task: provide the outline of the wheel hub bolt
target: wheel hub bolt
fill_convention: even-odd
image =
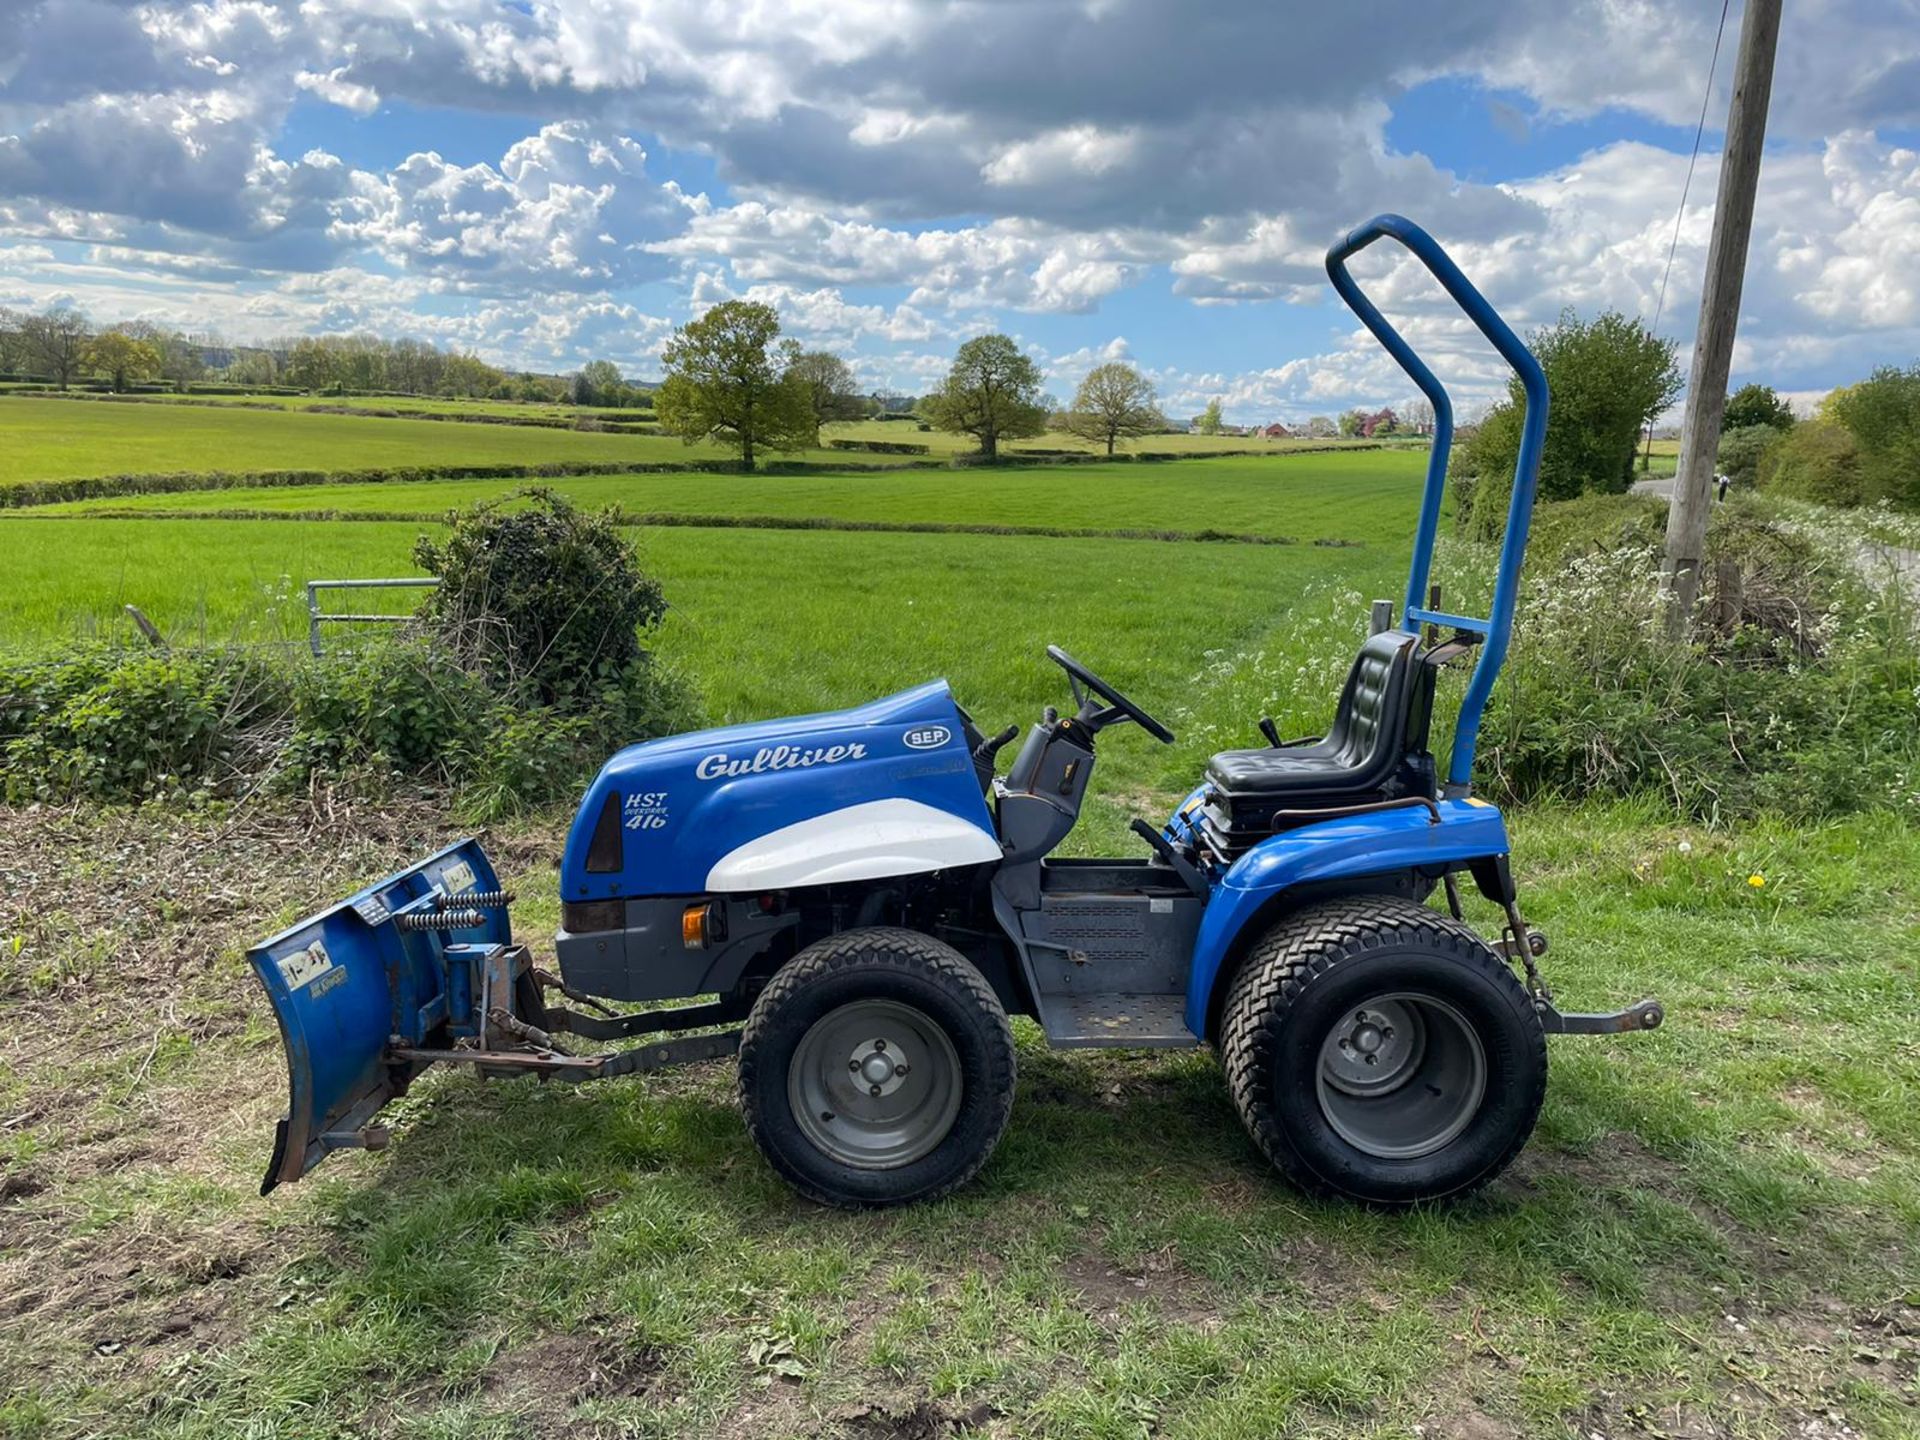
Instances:
[[[877,1097],[881,1095],[883,1087],[879,1084],[872,1084],[869,1088],[871,1095]]]
[[[909,1073],[910,1067],[906,1064],[902,1063],[895,1066],[893,1073],[897,1076],[903,1076]]]
[[[883,1052],[887,1048],[885,1039],[876,1039],[873,1043],[874,1050],[878,1052]]]

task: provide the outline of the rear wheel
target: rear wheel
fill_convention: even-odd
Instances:
[[[756,1002],[742,1033],[739,1088],[749,1131],[772,1166],[800,1192],[821,1203],[843,1206],[882,1206],[933,1198],[969,1181],[992,1153],[1010,1114],[1016,1076],[1012,1036],[1005,1012],[978,971],[958,951],[914,931],[868,928],[836,935],[809,947],[780,969]]]
[[[1285,1175],[1311,1192],[1391,1207],[1462,1195],[1491,1180],[1513,1159],[1531,1133],[1544,1100],[1546,1041],[1530,999],[1512,972],[1471,929],[1417,903],[1383,897],[1353,897],[1313,907],[1284,919],[1257,944],[1233,985],[1222,1021],[1221,1049],[1232,1097],[1257,1145]]]

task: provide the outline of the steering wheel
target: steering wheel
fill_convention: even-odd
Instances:
[[[1176,738],[1168,728],[1056,645],[1047,646],[1047,655],[1067,673],[1076,699],[1084,712],[1087,704],[1080,693],[1080,685],[1084,686],[1110,707],[1105,723],[1112,723],[1112,719],[1131,719],[1161,743],[1172,744]]]

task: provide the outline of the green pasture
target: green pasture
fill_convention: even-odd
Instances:
[[[294,411],[340,406],[377,411],[397,411],[408,414],[497,417],[515,419],[575,420],[582,418],[637,421],[651,420],[651,411],[634,408],[579,406],[563,402],[511,401],[430,396],[245,393],[211,393],[191,391],[185,393],[165,392],[118,397],[91,392],[71,392],[75,402],[120,405],[150,404],[179,407],[267,408]],[[0,385],[0,399],[49,399],[36,391],[10,394],[7,386]]]
[[[114,474],[304,469],[347,470],[408,466],[471,466],[493,462],[516,465],[574,462],[670,464],[731,458],[727,448],[706,442],[689,445],[670,436],[597,433],[538,427],[304,413],[315,404],[340,403],[321,397],[275,409],[10,396],[0,400],[0,484]],[[906,457],[822,448],[781,456],[846,466],[900,464]],[[867,423],[825,429],[826,439],[845,431],[926,441],[911,425]],[[1177,449],[1194,453],[1235,447],[1194,437],[1156,437],[1170,445],[1134,444],[1131,449]],[[1012,446],[1085,450],[1087,446],[1065,435]],[[956,437],[936,436],[935,457],[973,448]]]
[[[1160,464],[1091,464],[1065,469],[1023,467],[785,476],[698,473],[561,477],[539,482],[586,506],[616,504],[628,513],[822,518],[861,521],[1221,532],[1301,539],[1362,539],[1410,533],[1424,474],[1423,454],[1377,450],[1255,457],[1215,457]],[[440,516],[453,508],[511,493],[530,483],[516,478],[234,489],[81,501],[46,507],[48,513],[212,511]]]
[[[1268,440],[1257,436],[1203,435],[1183,433],[1154,434],[1122,440],[1116,446],[1118,453],[1165,453],[1185,455],[1260,454],[1338,445],[1338,441],[1292,439]],[[823,437],[927,445],[932,456],[948,456],[974,450],[977,443],[969,436],[919,428],[917,422],[866,420],[832,424],[823,428]],[[1040,436],[1006,442],[1002,447],[1017,454],[1045,450],[1084,454],[1104,454],[1105,442],[1084,439],[1066,432],[1053,431]],[[1411,448],[1424,449],[1419,441],[1399,442]]]
[[[591,433],[536,427],[263,411],[226,407],[140,404],[17,397],[0,400],[0,484],[111,474],[306,469],[346,470],[406,466],[555,463],[568,461],[665,463],[725,457],[717,446],[688,446],[667,437]]]

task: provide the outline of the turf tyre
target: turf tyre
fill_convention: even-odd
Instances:
[[[1008,1016],[980,972],[956,950],[916,931],[878,927],[842,932],[807,947],[779,970],[757,999],[744,1026],[739,1054],[739,1095],[749,1134],[772,1167],[803,1196],[824,1205],[846,1208],[887,1207],[937,1198],[969,1182],[989,1159],[1009,1120],[1015,1090],[1016,1059]],[[843,1163],[810,1139],[794,1108],[791,1079],[795,1058],[809,1032],[851,1004],[872,1003],[909,1007],[944,1032],[960,1094],[951,1123],[928,1152],[894,1165],[864,1167]]]
[[[1462,1197],[1493,1179],[1513,1160],[1532,1133],[1544,1099],[1547,1070],[1545,1035],[1530,999],[1512,971],[1472,929],[1434,910],[1396,897],[1356,896],[1319,904],[1285,917],[1257,942],[1234,981],[1221,1018],[1220,1052],[1233,1102],[1258,1149],[1292,1182],[1314,1195],[1391,1208]],[[1338,1132],[1322,1099],[1323,1043],[1349,1012],[1375,998],[1395,995],[1429,998],[1469,1028],[1483,1060],[1484,1089],[1458,1134],[1430,1153],[1408,1158],[1384,1158],[1358,1147]]]

